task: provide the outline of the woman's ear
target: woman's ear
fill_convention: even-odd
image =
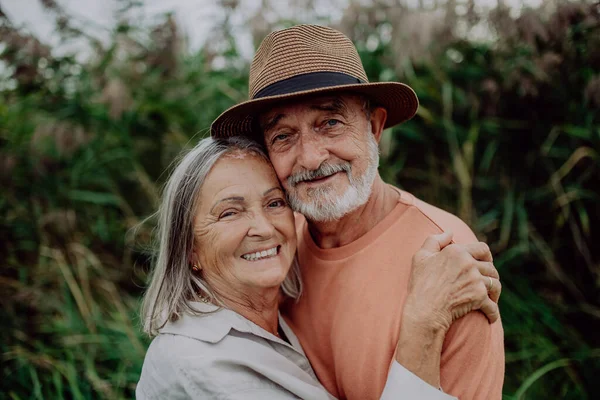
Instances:
[[[199,258],[197,253],[195,249],[194,249],[191,254],[190,257],[189,262],[192,267],[192,270],[195,272],[200,272],[202,268],[199,262]]]

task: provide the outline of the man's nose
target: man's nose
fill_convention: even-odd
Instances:
[[[300,137],[300,141],[298,161],[301,167],[308,170],[315,170],[328,158],[329,154],[318,135],[313,132],[309,133],[305,133],[303,132]]]
[[[275,232],[275,228],[271,221],[265,213],[266,211],[262,210],[254,213],[250,222],[250,227],[248,231],[248,236],[262,237],[267,239],[273,236]]]

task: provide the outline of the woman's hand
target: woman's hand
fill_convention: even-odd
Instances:
[[[444,233],[429,237],[413,258],[412,271],[403,313],[395,360],[434,387],[440,387],[440,366],[441,352],[445,336],[452,322],[473,310],[481,310],[492,323],[500,317],[497,303],[501,290],[501,286],[498,274],[492,262],[492,256],[486,243],[476,243],[462,246],[451,243],[452,233]]]
[[[474,310],[481,310],[492,324],[500,317],[497,303],[501,290],[498,272],[492,263],[493,259],[488,246],[481,242],[465,245],[451,244],[452,233],[444,233],[429,237],[413,258],[413,267],[404,310],[405,315],[421,321],[433,329],[446,332],[453,321]]]

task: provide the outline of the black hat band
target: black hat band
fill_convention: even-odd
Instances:
[[[294,93],[309,90],[346,85],[366,83],[359,79],[344,73],[334,72],[316,72],[298,75],[279,81],[267,86],[259,91],[253,98],[253,99]]]

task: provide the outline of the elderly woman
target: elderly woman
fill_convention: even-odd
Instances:
[[[296,337],[277,310],[284,300],[299,298],[302,289],[299,268],[295,260],[296,240],[294,217],[268,158],[257,144],[241,138],[218,140],[209,138],[203,140],[180,161],[166,184],[159,213],[159,252],[151,281],[143,302],[142,315],[145,332],[155,337],[148,350],[136,394],[138,399],[185,399],[208,398],[235,399],[332,399],[331,395],[320,385]],[[469,300],[450,308],[448,304],[430,304],[424,298],[422,304],[434,313],[443,309],[458,315],[477,308],[487,294],[484,288],[487,276],[457,273],[454,281],[435,283],[450,293],[466,293]],[[382,398],[450,399],[443,392],[429,385],[394,362]],[[420,290],[416,281],[411,287],[411,291]]]

